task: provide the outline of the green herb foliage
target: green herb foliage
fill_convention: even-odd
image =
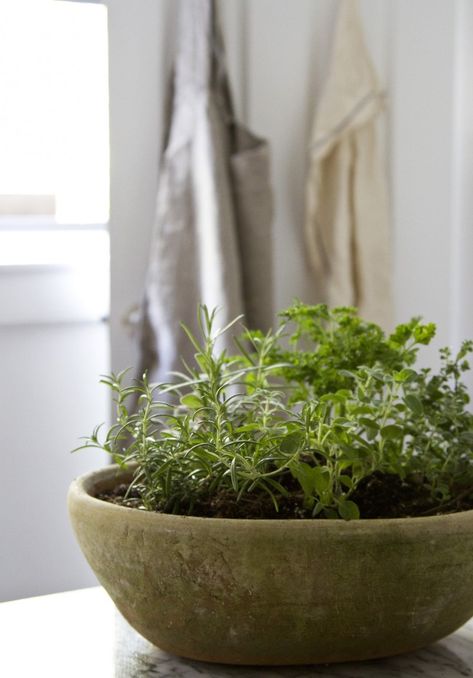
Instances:
[[[231,356],[215,349],[220,336],[230,331],[238,319],[223,329],[216,329],[216,314],[205,307],[199,308],[200,338],[184,328],[195,349],[195,364],[174,375],[174,383],[150,385],[146,377],[130,386],[124,384],[124,373],[103,378],[114,394],[118,419],[102,438],[97,428],[82,446],[104,448],[119,465],[136,464],[132,486],[138,491],[145,509],[188,514],[198,513],[198,507],[221,493],[238,501],[263,495],[269,497],[275,510],[290,496],[300,504],[300,515],[309,517],[359,519],[360,511],[353,497],[360,482],[375,473],[395,474],[402,479],[414,479],[430,494],[433,512],[447,509],[461,497],[473,496],[473,416],[467,409],[469,398],[460,376],[469,367],[465,357],[473,350],[473,342],[465,342],[455,357],[447,348],[441,351],[441,370],[436,374],[414,367],[419,346],[428,344],[436,332],[433,324],[422,324],[418,318],[399,326],[388,338],[377,325],[362,320],[352,308],[329,309],[324,305],[308,306],[298,302],[282,313],[278,331],[265,334],[248,330],[235,340],[236,354]]]

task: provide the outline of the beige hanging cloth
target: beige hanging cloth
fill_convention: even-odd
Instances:
[[[381,160],[377,140],[376,122],[383,109],[383,95],[365,43],[356,0],[342,0],[338,16],[333,49],[328,77],[316,115],[310,150],[310,165],[307,188],[306,213],[306,238],[319,299],[333,306],[342,305],[357,306],[362,316],[389,328],[392,316],[391,271],[386,181],[384,164]]]
[[[147,370],[152,381],[168,380],[169,370],[183,370],[182,357],[191,365],[195,351],[179,325],[182,321],[198,335],[197,316],[198,303],[205,303],[209,308],[220,307],[217,324],[221,327],[241,313],[245,313],[245,322],[249,327],[267,329],[272,325],[272,241],[271,237],[272,203],[269,182],[269,154],[266,142],[256,137],[235,121],[214,0],[181,0],[179,36],[175,69],[172,107],[168,124],[169,132],[162,162],[157,201],[157,222],[151,250],[143,313],[142,352],[141,371]],[[225,337],[219,348],[231,348],[230,338]]]

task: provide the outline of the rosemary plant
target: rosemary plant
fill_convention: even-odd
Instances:
[[[419,488],[429,497],[425,512],[456,510],[465,501],[473,502],[473,416],[467,409],[469,397],[460,376],[469,367],[465,357],[473,350],[473,342],[465,342],[455,357],[448,349],[441,350],[441,370],[436,374],[415,367],[418,348],[432,341],[436,326],[414,319],[386,337],[378,326],[361,320],[354,309],[296,304],[282,313],[277,332],[247,331],[235,339],[235,356],[215,350],[220,334],[230,331],[239,319],[222,329],[216,329],[216,314],[203,306],[199,310],[200,337],[183,328],[195,349],[195,364],[173,375],[174,382],[150,385],[147,378],[126,386],[123,372],[101,380],[113,391],[118,419],[102,438],[98,427],[82,447],[94,446],[107,451],[120,466],[135,465],[131,489],[147,510],[206,515],[217,500],[249,507],[270,504],[273,515],[279,515],[282,507],[291,506],[291,517],[311,517],[355,519],[361,517],[357,498],[363,485],[372,476],[394,477]]]

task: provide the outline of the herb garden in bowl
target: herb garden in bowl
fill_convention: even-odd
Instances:
[[[387,656],[420,648],[454,631],[473,615],[473,421],[463,377],[473,342],[465,342],[456,355],[443,348],[438,372],[416,366],[418,350],[431,341],[436,328],[415,318],[386,336],[377,325],[361,320],[354,309],[296,304],[280,314],[279,328],[266,334],[247,330],[235,337],[232,354],[217,350],[221,335],[235,331],[238,321],[218,330],[218,315],[201,307],[199,337],[184,328],[195,349],[195,363],[170,376],[169,384],[149,384],[146,377],[130,386],[121,374],[104,378],[115,396],[117,419],[106,433],[97,428],[84,444],[106,450],[116,464],[77,479],[70,487],[69,508],[73,527],[86,558],[126,620],[147,639],[164,650],[190,658],[234,664],[304,664],[361,660]]]

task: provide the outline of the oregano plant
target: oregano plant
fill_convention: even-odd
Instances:
[[[216,517],[357,519],[367,517],[397,517],[460,510],[473,506],[473,416],[468,409],[469,397],[461,376],[469,367],[466,356],[473,350],[473,343],[467,340],[455,356],[448,348],[440,351],[441,366],[438,372],[416,367],[417,352],[435,335],[435,326],[416,318],[399,326],[387,337],[378,325],[364,321],[353,308],[329,309],[326,305],[309,306],[298,302],[280,314],[280,322],[276,332],[240,331],[235,337],[235,351],[230,355],[215,348],[223,332],[236,332],[240,318],[219,330],[217,313],[202,306],[199,310],[199,337],[183,327],[196,352],[194,365],[183,365],[183,372],[172,374],[168,383],[150,384],[146,376],[128,385],[124,373],[104,377],[102,381],[113,391],[116,407],[116,421],[103,435],[98,427],[81,447],[97,447],[108,452],[118,465],[132,468],[132,481],[121,494],[104,498],[147,510]]]

